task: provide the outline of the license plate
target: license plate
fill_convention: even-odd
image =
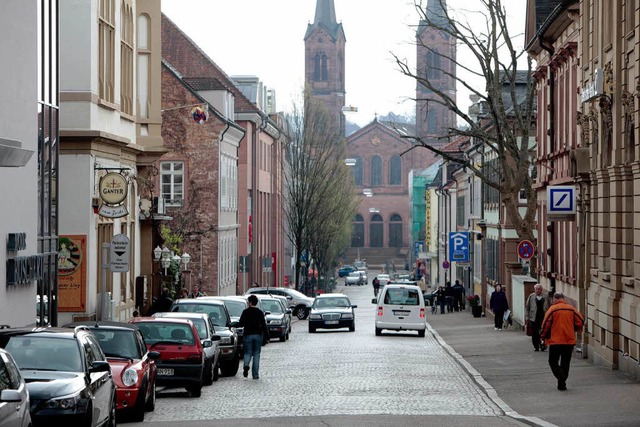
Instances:
[[[325,321],[326,324],[330,324],[331,325],[340,323],[336,320],[331,320],[329,321]]]
[[[173,376],[174,374],[174,369],[164,368],[159,368],[157,369],[157,373],[158,375],[169,376]]]
[[[394,315],[399,316],[407,316],[411,313],[410,311],[400,310],[394,310]]]

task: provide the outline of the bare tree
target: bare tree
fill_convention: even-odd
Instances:
[[[324,264],[333,262],[327,258],[328,254],[340,252],[336,247],[345,242],[341,234],[351,223],[358,201],[355,195],[353,177],[344,162],[346,155],[346,141],[340,133],[339,127],[322,103],[312,98],[309,91],[305,89],[303,107],[295,106],[288,119],[290,142],[286,150],[285,161],[286,234],[294,246],[295,260],[300,260],[304,249],[315,257],[319,256]],[[299,289],[300,264],[296,261],[295,286]]]
[[[443,130],[442,137],[447,141],[459,140],[470,141],[472,145],[480,144],[488,159],[496,159],[483,165],[477,165],[465,156],[457,156],[441,150],[442,146],[420,136],[402,136],[413,141],[416,147],[428,149],[445,159],[463,166],[470,170],[487,185],[498,190],[509,220],[520,238],[534,241],[534,234],[537,196],[530,173],[534,150],[530,137],[535,136],[536,104],[531,60],[524,50],[516,47],[508,29],[506,13],[501,0],[477,0],[482,10],[475,12],[465,12],[455,15],[445,7],[442,0],[435,0],[441,6],[428,11],[421,0],[414,0],[415,7],[421,19],[420,26],[430,26],[455,41],[459,49],[464,50],[464,55],[452,56],[435,44],[430,44],[418,37],[417,44],[429,52],[442,58],[441,64],[451,60],[458,72],[443,66],[436,67],[437,73],[411,69],[406,60],[393,55],[403,75],[416,79],[418,85],[428,89],[428,98],[415,100],[426,101],[427,109],[430,104],[441,105],[455,114],[458,122],[463,122],[465,126],[457,126],[455,122]],[[476,97],[483,106],[484,114],[476,118],[460,108],[454,95],[440,84],[437,74],[443,74],[453,79],[459,88],[463,87]],[[524,216],[520,212],[519,193],[523,190],[527,200]],[[485,87],[478,87],[473,84],[473,76],[485,82]],[[526,69],[518,69],[521,62],[526,62]],[[469,18],[473,14],[473,26]]]

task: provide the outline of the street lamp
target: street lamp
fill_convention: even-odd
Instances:
[[[164,268],[164,275],[167,275],[167,270],[170,266],[171,262],[170,255],[171,252],[169,250],[166,246],[164,246],[161,251],[161,255],[160,260],[162,268]]]
[[[186,252],[184,252],[181,257],[181,259],[183,266],[183,273],[189,273],[189,282],[188,284],[189,292],[192,292],[190,280],[190,272],[188,269],[188,265],[191,259],[191,256]]]

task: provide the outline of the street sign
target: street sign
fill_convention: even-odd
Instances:
[[[415,242],[414,243],[414,257],[417,258],[418,258],[420,253],[424,252],[424,242],[422,241],[417,241]]]
[[[469,238],[467,232],[449,232],[449,259],[453,262],[469,263]]]
[[[250,271],[249,267],[250,263],[249,257],[248,255],[244,256],[240,255],[242,256],[239,256],[239,267],[240,273],[246,273]]]
[[[118,234],[113,237],[110,246],[110,263],[109,267],[112,272],[128,272],[130,269],[130,240],[125,234]]]
[[[533,257],[535,248],[532,242],[528,240],[522,240],[518,245],[517,250],[519,258],[523,259],[524,260],[529,260]]]
[[[576,211],[576,191],[574,186],[547,186],[547,211],[548,215],[552,216],[556,215],[565,216],[575,215]]]
[[[449,269],[450,265],[449,261],[445,260],[446,261],[443,261],[442,265],[443,269]]]

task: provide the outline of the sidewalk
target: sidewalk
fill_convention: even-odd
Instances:
[[[574,352],[566,391],[557,391],[557,383],[548,366],[548,352],[534,352],[531,340],[522,330],[510,329],[495,332],[492,317],[474,318],[468,306],[466,311],[431,315],[427,316],[430,331],[485,389],[490,397],[508,414],[527,424],[546,426],[640,426],[640,382],[622,373],[595,366]]]

